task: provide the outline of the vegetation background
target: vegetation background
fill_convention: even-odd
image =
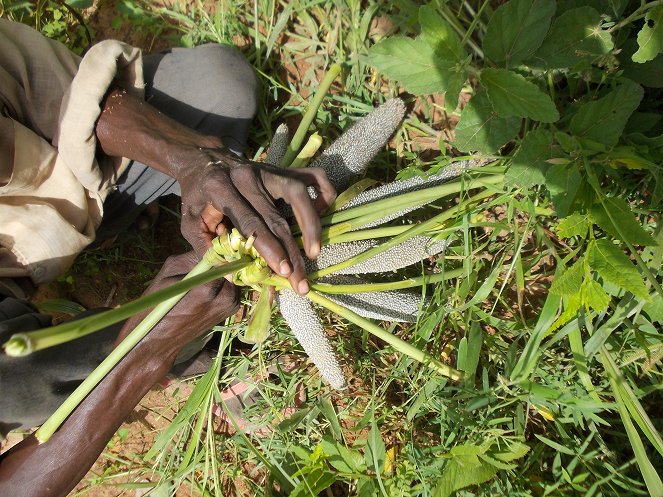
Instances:
[[[461,385],[437,377],[345,322],[329,319],[325,322],[346,364],[351,388],[337,393],[325,386],[277,315],[269,340],[254,349],[230,341],[242,327],[241,314],[219,330],[219,359],[192,391],[182,383],[149,393],[73,495],[453,495],[663,495],[663,465],[661,371],[663,320],[661,202],[663,47],[663,2],[615,0],[397,1],[308,0],[286,1],[80,0],[3,1],[2,15],[30,24],[80,53],[92,42],[115,37],[151,51],[210,42],[233,44],[244,52],[261,78],[263,102],[251,138],[249,157],[261,158],[278,123],[288,122],[293,130],[328,65],[342,62],[344,71],[319,113],[314,126],[328,143],[382,100],[399,94],[409,105],[406,120],[367,174],[378,182],[437,171],[455,157],[470,153],[509,165],[505,190],[449,227],[453,243],[443,257],[425,262],[421,269],[463,268],[463,276],[427,290],[431,302],[414,326],[389,326],[401,337],[444,358],[466,374]],[[163,205],[160,221],[152,231],[131,231],[107,248],[83,254],[69,274],[40,294],[43,307],[72,313],[80,306],[115,305],[137,296],[168,254],[178,250],[178,205],[172,198]],[[251,404],[239,414],[246,427],[224,407],[222,391],[235,379],[254,385]]]

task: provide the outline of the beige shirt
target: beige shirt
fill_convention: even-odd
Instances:
[[[65,272],[82,249],[93,241],[103,213],[103,202],[128,160],[119,165],[108,159],[98,160],[95,124],[101,111],[100,103],[112,82],[141,97],[144,90],[140,50],[117,41],[107,40],[93,46],[81,60],[61,43],[46,38],[27,26],[0,19],[0,132],[4,136],[0,141],[0,247],[11,251],[35,284],[52,281]],[[16,275],[16,271],[0,267],[0,277]]]

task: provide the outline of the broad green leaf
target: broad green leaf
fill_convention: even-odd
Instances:
[[[616,246],[610,241],[606,239],[600,239],[591,242],[588,248],[588,260],[591,268],[597,272],[604,279],[648,301],[649,297],[647,290],[642,277],[636,268],[626,255]]]
[[[632,59],[634,62],[643,63],[654,59],[659,53],[663,52],[663,6],[659,6],[651,9],[646,13],[644,24],[637,36],[638,50],[633,54]]]
[[[582,184],[582,178],[575,163],[567,165],[556,165],[549,168],[546,172],[546,186],[550,193],[555,210],[559,217],[565,217],[570,211],[572,206],[576,199],[576,196]]]
[[[579,293],[585,276],[584,258],[581,257],[570,267],[563,272],[560,276],[556,276],[550,288],[550,292],[562,296],[570,296]]]
[[[576,316],[582,305],[582,292],[578,290],[578,292],[570,296],[564,298],[564,310],[547,331],[548,334],[551,333],[567,323]]]
[[[509,462],[523,457],[529,452],[530,448],[526,444],[519,442],[511,442],[506,449],[503,449],[497,452],[491,452],[490,455],[494,458],[504,462]]]
[[[422,38],[412,39],[402,36],[395,36],[382,41],[369,49],[369,63],[387,76],[401,83],[409,91],[416,94],[422,94],[446,91],[449,86],[449,81],[454,63],[441,59],[430,45]]]
[[[568,10],[582,6],[590,6],[596,10],[601,14],[605,14],[613,18],[618,15],[619,17],[630,0],[557,0],[557,14],[562,13]]]
[[[299,476],[301,480],[299,484],[289,493],[289,497],[305,497],[316,496],[332,485],[336,480],[336,476],[331,472],[319,467],[309,469]]]
[[[587,278],[583,283],[581,292],[582,296],[582,301],[586,308],[590,308],[599,313],[605,310],[610,302],[610,298],[599,283],[591,278]]]
[[[357,485],[357,497],[375,497],[377,494],[377,486],[372,478],[362,478]]]
[[[459,342],[457,349],[457,364],[456,366],[458,370],[463,371],[465,370],[465,366],[467,359],[467,337],[463,337]]]
[[[562,238],[569,238],[577,236],[585,237],[591,224],[588,215],[575,212],[560,221],[556,229],[557,234]]]
[[[643,307],[643,311],[648,315],[650,320],[653,322],[663,323],[663,296],[657,293],[652,299],[652,301]]]
[[[362,473],[366,468],[362,455],[358,451],[347,448],[341,443],[324,437],[321,443],[325,454],[328,456],[327,461],[337,470],[343,473]]]
[[[486,56],[498,63],[504,63],[508,66],[516,65],[531,56],[541,45],[549,28],[552,17],[555,11],[555,0],[511,0],[498,8],[489,21],[483,43],[483,48]]]
[[[461,117],[455,129],[456,139],[456,146],[460,151],[469,152],[494,153],[507,142],[516,136],[520,127],[520,119],[513,117],[507,118],[499,117],[495,112],[486,94],[481,92],[473,97],[461,113]]]
[[[585,6],[568,10],[556,18],[546,38],[532,60],[532,65],[542,65],[547,68],[571,68],[581,64],[588,64],[598,57],[609,53],[614,46],[610,33],[601,28],[601,15],[592,7]]]
[[[590,211],[593,221],[608,233],[616,238],[633,244],[649,246],[658,244],[642,227],[636,220],[633,212],[625,200],[615,197],[604,198],[603,203],[595,204]]]
[[[641,86],[629,80],[625,80],[619,87],[598,100],[585,103],[578,110],[571,120],[569,128],[572,134],[579,138],[587,138],[608,146],[616,145],[630,116],[640,103],[643,97],[644,92]]]
[[[420,8],[418,13],[419,21],[424,39],[433,49],[436,55],[443,59],[453,62],[461,62],[466,56],[461,41],[458,35],[450,25],[440,16],[435,8],[431,5],[427,5]]]
[[[521,143],[519,148],[512,158],[510,166],[505,175],[505,182],[507,185],[518,186],[524,188],[530,188],[536,185],[540,185],[545,184],[545,171],[550,166],[546,161],[552,157],[552,135],[548,130],[538,129],[527,133]]]
[[[85,9],[91,7],[93,3],[93,0],[66,0],[66,4],[74,8],[79,9]]]
[[[647,87],[655,88],[659,88],[663,87],[663,54],[659,54],[651,60],[643,63],[635,62],[632,59],[633,54],[637,51],[638,47],[636,39],[631,38],[622,45],[621,50],[617,55],[619,62],[619,67],[623,72],[623,76]]]
[[[450,458],[443,470],[442,475],[432,495],[435,497],[447,497],[457,490],[472,485],[477,485],[485,482],[489,480],[497,473],[498,469],[494,466],[485,461],[481,460],[478,456],[484,453],[484,450],[478,447],[470,445],[461,445],[453,448],[450,452]]]
[[[487,92],[491,103],[496,113],[502,117],[523,117],[547,123],[554,122],[559,119],[559,114],[554,104],[548,95],[540,90],[537,85],[528,81],[521,75],[505,69],[497,69],[487,68],[482,70],[480,80]]]

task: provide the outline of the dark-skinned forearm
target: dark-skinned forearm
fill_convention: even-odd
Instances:
[[[202,135],[159,112],[156,108],[118,88],[112,88],[102,103],[102,111],[96,125],[95,131],[100,149],[109,157],[123,157],[138,161],[177,179],[182,165],[188,163],[188,157],[197,156],[201,148],[223,148],[223,143],[218,137]]]
[[[78,407],[48,442],[39,445],[34,435],[29,437],[0,457],[0,495],[13,495],[25,497],[53,497],[66,496],[90,468],[114,433],[140,400],[154,384],[163,378],[172,365],[178,352],[186,344],[186,339],[179,341],[171,339],[172,335],[167,332],[168,338],[160,337],[160,329],[174,325],[166,317],[137,347],[133,349]],[[123,333],[130,331],[138,321],[133,318],[123,329]]]

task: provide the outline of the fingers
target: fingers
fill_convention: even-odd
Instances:
[[[324,212],[329,208],[336,198],[337,194],[336,190],[328,178],[325,172],[322,168],[308,168],[297,172],[306,174],[310,176],[307,186],[314,186],[318,192],[318,196],[315,201],[315,206],[319,214]]]
[[[302,295],[309,291],[303,258],[288,225],[274,205],[268,193],[261,182],[252,169],[247,169],[233,171],[233,181],[252,208],[245,211],[245,215],[227,212],[230,218],[245,238],[255,234],[254,246],[272,269],[278,274],[288,278],[294,290]],[[251,216],[248,211],[253,211]]]
[[[180,229],[183,236],[192,246],[196,254],[201,258],[212,244],[212,240],[216,235],[214,231],[210,231],[207,224],[202,216],[202,212],[197,212],[193,209],[186,207],[183,203],[182,210],[182,216]]]
[[[297,222],[301,229],[304,243],[304,250],[309,258],[314,259],[320,254],[321,232],[319,214],[327,209],[336,197],[336,192],[322,169],[308,169],[310,170],[292,171],[286,175],[270,170],[263,171],[263,179],[270,193],[276,198],[283,198],[293,209]],[[319,192],[315,203],[312,202],[307,191],[306,186],[312,186]]]

